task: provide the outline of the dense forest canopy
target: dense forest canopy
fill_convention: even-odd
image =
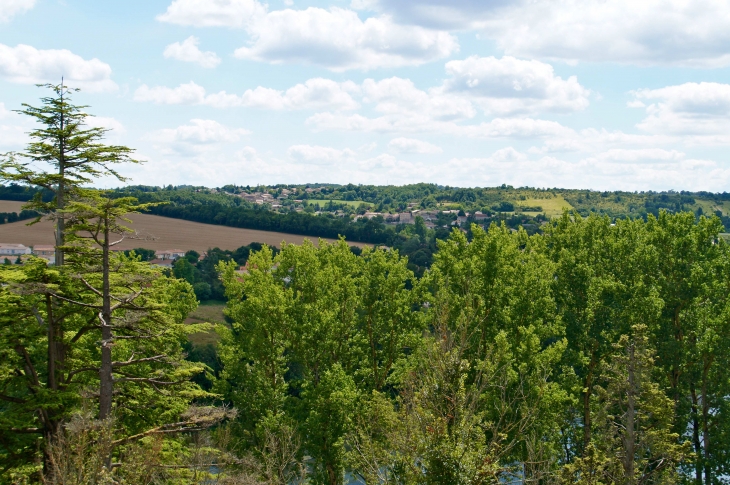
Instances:
[[[403,187],[338,186],[204,189],[135,187],[114,191],[86,190],[84,180],[107,172],[110,163],[132,162],[128,148],[101,146],[104,130],[86,130],[82,108],[70,105],[70,90],[59,84],[28,116],[43,110],[48,130],[33,132],[29,151],[6,155],[0,162],[4,190],[56,223],[56,265],[34,256],[20,264],[0,265],[0,479],[1,483],[88,484],[456,484],[730,484],[730,247],[722,237],[727,194],[617,193],[523,189],[456,189],[423,184]],[[351,248],[345,241],[272,247],[254,244],[231,251],[188,252],[168,271],[149,264],[150,251],[113,252],[131,213],[165,211],[181,216],[213,218],[204,222],[249,224],[251,213],[272,224],[306,223],[309,231],[345,228],[365,236],[399,241],[389,247]],[[265,192],[272,197],[369,203],[381,214],[358,222],[345,215],[275,211],[236,195]],[[205,294],[226,297],[225,324],[191,323],[187,318]],[[383,212],[420,202],[421,209],[441,208],[430,228],[420,216],[410,224],[387,225]],[[529,219],[540,223],[539,230],[527,231],[528,208],[547,212],[550,199],[571,204],[557,216]],[[90,143],[68,159],[57,149],[75,136]],[[56,171],[34,173],[32,162],[50,152]],[[494,215],[478,224],[466,215],[478,211]],[[195,345],[191,337],[202,333],[213,342]],[[64,169],[75,159],[76,179]],[[596,208],[583,217],[581,203]]]

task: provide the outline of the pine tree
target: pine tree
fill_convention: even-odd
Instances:
[[[604,483],[635,485],[676,483],[678,465],[689,456],[690,443],[681,441],[678,434],[673,432],[674,408],[673,402],[660,387],[653,375],[655,371],[654,360],[655,351],[649,347],[646,325],[633,325],[633,336],[622,335],[604,366],[605,385],[596,387],[598,397],[594,413],[594,421],[596,425],[596,447],[606,460],[601,465]]]

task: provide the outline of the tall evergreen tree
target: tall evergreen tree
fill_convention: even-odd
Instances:
[[[0,179],[47,189],[54,194],[54,199],[48,203],[42,202],[39,191],[32,202],[24,207],[53,215],[56,227],[55,238],[56,244],[55,263],[58,267],[64,263],[63,248],[65,241],[65,216],[62,212],[68,202],[74,198],[81,187],[102,176],[112,176],[123,182],[125,178],[115,170],[115,165],[126,163],[139,163],[131,157],[133,150],[125,146],[107,145],[101,142],[109,129],[89,126],[87,122],[90,115],[84,111],[88,106],[72,104],[72,94],[79,91],[62,83],[39,85],[52,91],[50,96],[42,97],[40,107],[22,103],[23,109],[16,112],[34,118],[42,126],[29,133],[31,140],[25,151],[7,154],[0,166]],[[38,167],[47,166],[53,170],[43,170]]]

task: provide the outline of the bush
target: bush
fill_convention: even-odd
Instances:
[[[196,296],[200,301],[204,301],[210,299],[212,292],[211,285],[204,282],[194,283],[193,288]]]

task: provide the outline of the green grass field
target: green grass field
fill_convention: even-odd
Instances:
[[[188,323],[201,323],[205,322],[220,325],[227,325],[224,316],[223,311],[225,307],[225,303],[216,301],[207,301],[201,303],[196,310],[189,315],[186,321]],[[207,345],[208,343],[216,346],[221,337],[212,328],[210,331],[191,334],[188,338],[190,342],[197,346]]]
[[[526,214],[534,216],[541,213],[545,213],[549,217],[560,216],[565,208],[569,210],[573,209],[572,205],[561,196],[557,196],[549,198],[528,198],[524,200],[519,200],[511,201],[517,206],[533,207],[538,206],[542,207],[542,212],[523,212]]]
[[[727,216],[730,212],[730,201],[721,201],[717,202],[713,200],[709,199],[695,199],[695,211],[697,207],[702,207],[704,215],[714,215],[715,211],[720,210],[723,214]]]
[[[324,206],[331,201],[332,202],[340,204],[345,204],[352,207],[357,208],[361,204],[365,204],[368,206],[372,206],[373,204],[368,202],[360,201],[333,200],[327,199],[306,199],[308,203],[313,204],[317,203],[321,206]]]

